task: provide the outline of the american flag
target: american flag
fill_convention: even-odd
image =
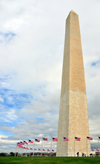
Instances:
[[[46,151],[44,148],[43,151]]]
[[[33,149],[36,151],[38,149]]]
[[[58,138],[52,138],[52,140],[53,142],[58,141]]]
[[[24,142],[22,142],[22,145],[24,145]]]
[[[30,150],[33,150],[31,147]]]
[[[66,137],[63,137],[63,141],[68,141],[70,140]]]
[[[54,151],[53,148],[52,151]]]
[[[29,140],[29,143],[33,143],[33,141],[31,140]]]
[[[99,152],[98,148],[97,151]]]
[[[24,145],[24,142],[20,142],[21,145]]]
[[[35,142],[40,142],[40,140],[39,139],[35,139]]]
[[[23,145],[23,142],[20,142],[20,145]]]
[[[24,143],[24,144],[28,144],[25,140]]]
[[[24,148],[20,145],[17,147],[22,148]]]
[[[100,137],[98,137],[98,138],[100,142]]]
[[[87,140],[93,140],[93,138],[91,137],[87,137]]]
[[[48,141],[48,138],[43,138],[44,141]]]
[[[48,148],[47,151],[50,151]]]
[[[75,141],[80,141],[80,138],[76,137],[75,136]]]
[[[23,145],[22,142],[19,142],[17,145],[18,147]]]
[[[37,149],[40,151],[41,151],[41,149]]]

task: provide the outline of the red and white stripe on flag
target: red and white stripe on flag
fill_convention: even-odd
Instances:
[[[43,138],[44,141],[48,141],[48,138]]]
[[[66,137],[63,137],[63,141],[68,141],[70,140]]]
[[[35,141],[29,140],[29,143],[33,143]]]
[[[87,137],[87,140],[93,140],[93,138],[91,137]]]
[[[76,137],[75,136],[75,141],[80,141],[80,138]]]
[[[58,141],[58,138],[52,138],[53,143],[54,141]]]

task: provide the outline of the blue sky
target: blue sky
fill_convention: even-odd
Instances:
[[[18,141],[28,139],[40,138],[44,136],[51,138],[51,136],[56,137],[57,135],[58,121],[60,97],[63,54],[65,29],[65,20],[71,9],[74,10],[79,16],[82,46],[86,81],[87,96],[89,119],[90,134],[94,139],[91,145],[92,148],[96,148],[97,142],[97,137],[100,133],[99,127],[100,119],[99,120],[100,112],[100,103],[99,99],[100,95],[100,45],[99,47],[100,39],[100,25],[99,21],[100,9],[99,10],[100,3],[99,1],[83,0],[62,0],[46,1],[26,0],[22,1],[18,0],[14,1],[7,0],[3,1],[0,1],[0,72],[0,143],[0,151],[14,151],[14,147]],[[56,149],[56,145],[54,142],[54,149]],[[50,142],[48,142],[48,147],[50,146]]]

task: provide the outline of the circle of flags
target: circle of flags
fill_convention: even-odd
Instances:
[[[52,149],[52,142],[57,142],[58,140],[58,138],[52,138],[51,143],[51,149],[46,149],[48,150],[44,149],[43,148],[43,141],[48,141],[48,138],[43,138],[42,140],[42,144],[41,148],[42,149],[38,148],[39,149],[35,148],[35,144],[37,141],[37,143],[41,141],[38,139],[33,140],[35,141],[31,140],[28,140],[28,142],[26,141],[22,141],[17,143],[17,148],[19,148],[29,150],[33,150],[33,155],[34,153],[34,151],[39,151],[44,152],[48,151],[46,152],[51,152],[51,153],[55,151]],[[75,141],[81,141],[81,138],[77,137],[74,137],[74,148],[75,146]],[[86,141],[89,140],[93,140],[93,138],[92,137],[88,137],[87,135],[86,140]],[[70,140],[66,137],[63,137],[63,141],[68,141]],[[29,148],[28,145],[30,143],[34,144],[33,145],[33,148]],[[98,137],[98,141],[100,141],[100,137]],[[99,152],[99,149],[95,150],[98,152]],[[92,151],[94,151],[93,148]],[[28,146],[25,146],[26,145]]]

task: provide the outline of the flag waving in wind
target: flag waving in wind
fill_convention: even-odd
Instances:
[[[75,136],[75,141],[80,141],[80,138],[76,137]]]
[[[33,143],[33,141],[31,140],[29,140],[29,143]]]
[[[35,139],[35,142],[40,142],[40,140],[39,139]]]
[[[25,140],[24,143],[24,144],[28,144]]]
[[[48,139],[47,138],[43,138],[44,141],[48,141]]]
[[[52,140],[53,142],[58,141],[58,138],[52,138]]]
[[[38,149],[33,149],[36,151]]]
[[[87,140],[93,140],[93,138],[91,137],[87,137]]]
[[[48,148],[47,151],[50,151]]]
[[[70,140],[66,137],[63,137],[63,141],[68,141]]]

